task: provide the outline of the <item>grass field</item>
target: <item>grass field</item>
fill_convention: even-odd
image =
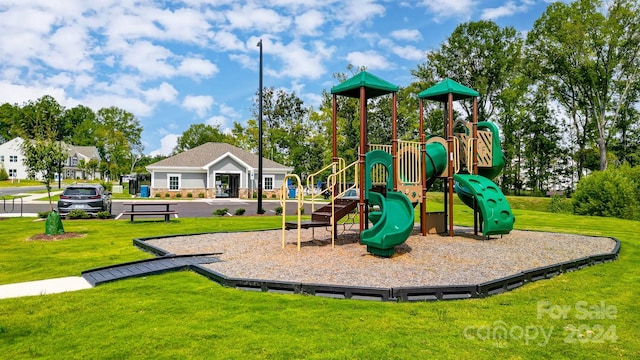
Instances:
[[[612,236],[622,241],[619,260],[526,285],[511,292],[483,299],[419,303],[387,303],[319,298],[310,296],[247,292],[223,287],[189,271],[121,281],[78,292],[0,300],[0,352],[3,358],[178,359],[316,358],[405,359],[423,358],[530,359],[565,359],[640,358],[640,313],[638,305],[640,274],[640,222],[606,218],[583,217],[514,208],[516,228]],[[132,237],[215,231],[276,228],[281,220],[277,216],[224,218],[182,219],[170,222],[126,222],[91,220],[64,221],[66,232],[85,233],[86,237],[53,242],[28,241],[29,236],[43,232],[44,224],[30,219],[0,220],[3,233],[0,243],[0,284],[54,277],[77,275],[89,268],[150,257],[132,246]],[[471,211],[456,205],[456,224],[471,224]]]

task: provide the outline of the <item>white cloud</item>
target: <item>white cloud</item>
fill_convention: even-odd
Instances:
[[[253,4],[249,3],[242,6],[235,6],[225,14],[230,26],[233,29],[266,31],[276,33],[283,31],[289,27],[291,22],[289,18],[282,16],[276,11],[272,9],[257,7]]]
[[[195,58],[185,58],[181,63],[177,70],[178,74],[197,79],[201,77],[208,78],[216,74],[219,70],[217,66],[209,61],[205,59]]]
[[[319,35],[321,32],[320,27],[324,24],[325,20],[323,13],[317,10],[313,9],[300,15],[295,18],[295,22],[297,30],[296,33],[303,35]]]
[[[174,72],[174,68],[167,62],[173,53],[165,47],[156,45],[148,41],[139,41],[131,45],[122,56],[122,65],[136,69],[139,72],[152,78],[159,77],[170,77]]]
[[[508,1],[503,5],[498,7],[492,8],[487,8],[482,10],[481,18],[485,20],[494,20],[499,18],[513,15],[517,13],[526,12],[531,2],[525,1],[522,5],[517,5],[512,1]]]
[[[422,39],[422,36],[419,30],[415,29],[399,29],[401,30],[396,30],[391,33],[391,37],[392,37],[397,40],[412,41],[418,41]]]
[[[286,45],[279,42],[270,42],[269,39],[263,39],[263,51],[274,57],[278,58],[283,64],[280,71],[275,70],[270,66],[265,72],[276,77],[302,78],[317,79],[326,73],[326,69],[324,65],[324,61],[330,58],[335,51],[335,47],[331,46],[327,46],[324,42],[318,41],[311,43],[311,49],[306,49],[304,44],[297,39]]]
[[[216,33],[213,37],[213,41],[217,44],[220,49],[224,51],[237,50],[244,50],[245,48],[244,44],[238,39],[236,35],[230,32],[225,31],[221,31]]]
[[[28,86],[15,84],[1,80],[0,85],[0,94],[2,94],[2,103],[22,104],[30,100],[35,100],[45,95],[49,95],[55,98],[63,107],[67,101],[67,97],[64,89],[58,87],[38,86]]]
[[[217,115],[219,116],[213,116],[207,119],[206,124],[209,125],[220,128],[225,124],[227,119],[223,116],[221,116]]]
[[[159,86],[155,88],[149,89],[144,92],[146,97],[147,101],[154,103],[161,102],[161,101],[166,102],[171,102],[175,100],[179,92],[170,84],[164,82]]]
[[[256,59],[249,56],[245,54],[230,54],[229,57],[232,61],[239,63],[243,68],[253,70],[257,70],[259,66],[258,61],[256,61]]]
[[[183,108],[196,113],[201,118],[206,116],[206,115],[211,109],[214,103],[213,97],[209,96],[200,96],[186,95],[182,103]]]
[[[436,23],[446,18],[469,18],[474,10],[478,2],[477,0],[445,0],[441,1],[423,0],[419,5],[426,7],[428,11],[434,14]]]
[[[420,60],[424,61],[426,58],[426,51],[417,48],[414,46],[410,45],[408,46],[393,46],[391,50],[395,54],[399,57],[411,61],[420,61]]]
[[[389,62],[381,55],[374,51],[368,51],[364,52],[356,51],[354,52],[348,53],[346,57],[349,63],[357,67],[366,66],[368,70],[383,69],[390,67]]]
[[[154,156],[161,155],[166,156],[170,155],[177,144],[178,138],[181,135],[173,134],[167,134],[161,138],[160,143],[160,147],[154,150],[149,153],[150,156]]]

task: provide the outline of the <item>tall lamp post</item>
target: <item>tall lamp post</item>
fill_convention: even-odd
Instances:
[[[263,214],[262,203],[263,177],[263,138],[263,54],[262,39],[260,39],[257,45],[260,49],[259,54],[259,106],[258,127],[259,129],[258,140],[258,191],[257,214]]]

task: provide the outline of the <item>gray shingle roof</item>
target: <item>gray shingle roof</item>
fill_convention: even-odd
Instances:
[[[194,148],[149,165],[150,168],[161,167],[192,167],[201,168],[210,163],[218,159],[227,153],[230,153],[251,167],[257,168],[259,157],[247,151],[226,143],[215,143],[209,142]],[[291,168],[268,159],[263,158],[263,167],[270,169],[278,169],[287,170]]]

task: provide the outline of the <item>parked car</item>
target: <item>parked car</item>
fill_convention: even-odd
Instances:
[[[67,186],[61,195],[57,204],[58,212],[61,216],[65,216],[72,210],[80,209],[90,214],[96,214],[99,212],[107,211],[110,215],[112,207],[111,193],[106,191],[102,185],[96,184],[76,184]]]

